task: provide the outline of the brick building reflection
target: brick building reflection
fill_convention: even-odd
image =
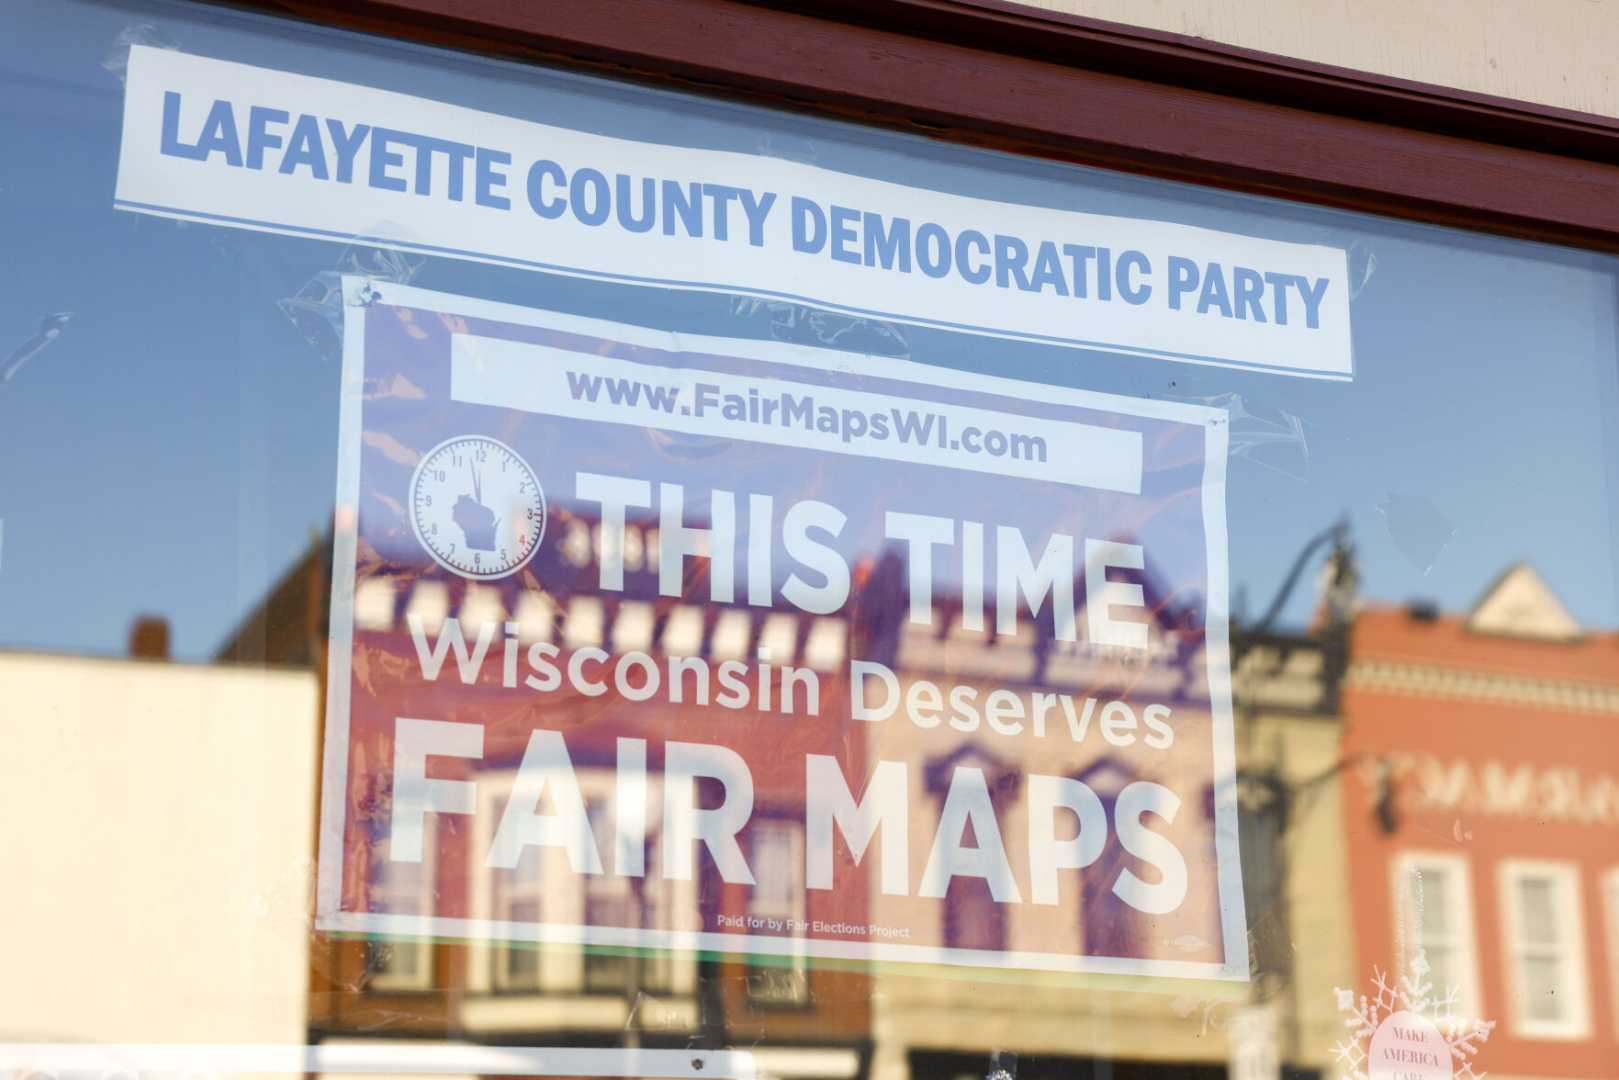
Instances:
[[[14,963],[37,973],[4,995],[11,1037],[30,1040],[316,1042],[392,1039],[417,1047],[472,1045],[751,1047],[764,1074],[786,1078],[978,1078],[999,1067],[1021,1078],[1219,1076],[1226,1070],[1229,1032],[1261,1023],[1288,1075],[1330,1074],[1343,1030],[1333,988],[1364,986],[1374,965],[1395,969],[1421,948],[1434,984],[1460,1012],[1498,1021],[1476,1066],[1500,1074],[1598,1078],[1611,1073],[1619,967],[1619,829],[1618,634],[1581,629],[1532,569],[1511,567],[1467,614],[1356,603],[1331,591],[1310,633],[1238,628],[1233,641],[1241,842],[1254,980],[1231,997],[1206,984],[1052,981],[1015,974],[659,951],[308,934],[330,542],[319,539],[243,622],[212,666],[12,653],[0,655],[0,675],[16,708],[50,721],[18,728],[8,794],[34,809],[30,828],[14,833],[12,858],[43,884],[8,901],[34,931],[12,942]],[[368,634],[399,634],[406,619],[515,622],[523,639],[754,660],[761,651],[832,676],[855,654],[890,662],[903,686],[942,675],[985,686],[1100,687],[1135,679],[1192,708],[1207,692],[1186,676],[1197,644],[1164,596],[1155,596],[1154,663],[1109,670],[1050,641],[1039,621],[989,644],[966,639],[953,619],[922,633],[897,616],[891,591],[904,565],[884,559],[864,567],[848,619],[655,597],[644,534],[625,550],[631,580],[621,603],[605,604],[590,590],[478,587],[377,564],[356,593],[356,621]],[[784,921],[812,917],[823,899],[805,886],[801,805],[762,806],[744,840],[762,886],[748,894],[705,876],[689,882],[582,879],[543,859],[476,874],[451,858],[412,864],[367,856],[353,867],[374,910],[410,914],[446,891],[480,915],[522,923],[545,917],[680,931],[720,912]],[[925,912],[869,886],[858,899],[876,924],[939,920],[938,933],[963,947],[1014,948],[1034,934],[1064,934],[1064,947],[1124,951],[1154,923],[1087,918],[1102,862],[1045,925],[975,889],[958,889]],[[921,777],[910,808],[922,834],[937,813],[941,780],[959,767],[982,769],[1011,837],[1023,812],[1012,776],[1032,764],[1017,742],[982,735],[920,740],[913,726],[871,724],[860,753],[905,760]],[[1081,779],[1105,797],[1136,775],[1127,760],[1099,748],[1037,764]],[[555,581],[590,581],[596,544],[590,522],[577,518],[559,536]],[[62,799],[64,777],[73,790],[124,791],[122,810],[88,829]],[[479,796],[492,806],[506,796],[518,752],[511,746],[482,763]],[[596,826],[611,777],[584,739],[579,783]],[[561,701],[548,721],[582,729],[613,702]],[[157,657],[147,622],[135,651]],[[654,820],[645,856],[658,859]]]
[[[1619,1025],[1619,709],[1619,634],[1583,630],[1534,569],[1522,564],[1507,569],[1466,614],[1449,614],[1428,605],[1367,608],[1356,619],[1344,711],[1344,755],[1354,779],[1346,786],[1347,854],[1353,870],[1353,918],[1359,969],[1409,970],[1420,948],[1435,998],[1446,999],[1456,1015],[1496,1022],[1479,1064],[1498,1074],[1574,1077],[1613,1076]]]
[[[717,959],[682,952],[397,940],[358,941],[316,937],[310,1037],[334,1041],[382,1034],[433,1040],[562,1045],[751,1046],[768,1075],[831,1078],[984,1075],[993,1054],[1016,1054],[1024,1074],[1147,1076],[1220,1075],[1227,1053],[1223,1032],[1232,1015],[1255,1007],[1248,991],[1150,982],[1123,991],[1106,982],[787,958]],[[847,617],[694,602],[657,596],[655,535],[632,522],[625,539],[625,590],[609,604],[593,588],[599,534],[591,520],[566,516],[538,574],[551,589],[478,585],[378,564],[359,581],[354,602],[357,631],[400,635],[412,615],[430,629],[453,616],[465,624],[513,622],[522,641],[754,662],[761,654],[838,679],[852,655],[893,667],[903,693],[918,679],[1092,693],[1132,689],[1207,713],[1201,635],[1150,576],[1143,581],[1154,618],[1149,661],[1091,655],[1052,640],[1050,619],[1026,619],[1015,636],[966,634],[951,596],[934,598],[945,618],[929,628],[906,623],[898,593],[907,571],[894,552],[861,565]],[[1331,1032],[1330,983],[1347,980],[1347,948],[1332,927],[1346,919],[1335,785],[1337,635],[1262,634],[1238,637],[1235,656],[1244,853],[1259,1008],[1281,1017],[1282,1055],[1302,1069],[1323,1063]],[[692,883],[578,877],[562,861],[529,858],[508,872],[373,859],[363,873],[374,910],[421,912],[431,890],[457,890],[480,917],[583,919],[674,930],[698,928],[717,911],[803,920],[827,902],[804,884],[803,806],[764,803],[743,838],[762,885],[750,893],[723,886],[711,870]],[[1048,913],[998,904],[976,880],[957,879],[943,903],[882,895],[871,876],[861,891],[874,925],[929,927],[952,947],[1002,949],[1037,944],[1122,956],[1157,932],[1152,918],[1118,918],[1100,898],[1126,856],[1112,847]],[[977,734],[925,738],[914,724],[851,725],[864,757],[903,761],[922,782],[912,789],[913,849],[926,845],[946,781],[957,767],[981,769],[991,784],[1004,834],[1025,832],[1018,780],[1030,768],[1077,777],[1108,801],[1137,776],[1135,766],[1100,740],[1062,748]],[[225,654],[323,664],[319,644],[300,628],[324,625],[322,547],[247,622]],[[578,771],[594,828],[603,829],[611,776],[605,752],[584,737]],[[582,734],[614,706],[610,700],[548,701],[544,723]],[[485,760],[478,795],[493,808],[511,782],[516,745]],[[1198,930],[1158,944],[1196,957],[1218,939],[1218,912],[1204,910]],[[1179,823],[1183,841],[1195,844],[1213,828],[1206,784]],[[1329,775],[1304,805],[1288,797],[1294,784]],[[1309,837],[1302,857],[1278,858],[1282,837]],[[1289,947],[1302,934],[1320,939],[1308,951]],[[669,713],[666,728],[680,731],[683,717]]]

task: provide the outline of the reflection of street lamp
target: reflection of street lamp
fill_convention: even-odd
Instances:
[[[1323,596],[1330,624],[1343,621],[1350,612],[1359,582],[1347,518],[1343,517],[1309,540],[1299,552],[1266,612],[1252,629],[1253,633],[1263,633],[1269,630],[1284,608],[1309,560],[1323,547],[1331,543],[1332,551],[1327,564],[1327,578],[1324,582]]]
[[[1386,758],[1380,758],[1375,762],[1374,785],[1374,816],[1383,835],[1393,835],[1399,829],[1399,816],[1395,796],[1395,789],[1392,762]]]
[[[1269,636],[1309,563],[1324,549],[1330,549],[1318,580],[1320,619],[1316,632],[1322,652],[1323,708],[1338,712],[1340,683],[1347,669],[1350,623],[1354,613],[1360,581],[1347,517],[1342,517],[1311,538],[1302,546],[1263,616],[1233,641],[1234,667],[1244,651]],[[1297,801],[1342,771],[1346,763],[1341,759],[1322,773],[1290,785],[1273,764],[1261,773],[1245,771],[1238,774],[1239,830],[1245,830],[1249,839],[1239,849],[1251,857],[1270,858],[1272,868],[1270,897],[1277,941],[1292,942],[1291,903],[1288,886],[1293,868],[1287,841]],[[1300,1008],[1296,969],[1285,951],[1277,960],[1287,1005],[1284,1060],[1296,1061],[1300,1048]],[[1257,703],[1242,693],[1239,682],[1236,705],[1250,724],[1258,710]],[[1258,1004],[1264,989],[1256,978],[1252,984],[1253,1000]],[[1251,961],[1267,959],[1257,949],[1250,954]],[[1262,836],[1266,841],[1258,851],[1251,841]],[[1252,918],[1249,929],[1252,936],[1261,920]]]

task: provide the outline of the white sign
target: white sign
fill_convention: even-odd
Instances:
[[[1229,417],[1220,409],[1071,390],[781,342],[693,335],[347,277],[318,924],[338,931],[668,950],[673,965],[709,951],[800,962],[867,960],[1065,972],[1245,980],[1249,971],[1237,835],[1226,603],[1225,468]],[[957,920],[961,895],[977,896],[996,913],[971,926]],[[473,985],[505,978],[478,950]],[[930,647],[944,639],[959,661],[940,664]],[[587,905],[587,890],[625,903]]]
[[[437,255],[594,278],[792,301],[861,316],[1178,361],[1341,380],[1352,378],[1347,261],[1342,249],[1275,241],[1166,222],[1096,215],[973,198],[861,177],[773,157],[624,140],[516,119],[390,91],[136,45],[130,51],[116,206],[131,211],[257,230],[381,244]]]
[[[1068,422],[1047,421],[965,406],[938,405],[908,426],[908,399],[827,385],[783,393],[779,364],[764,378],[687,368],[673,380],[658,366],[499,339],[457,334],[452,348],[450,379],[452,400],[560,417],[644,427],[651,416],[662,430],[733,438],[816,451],[912,462],[1133,494],[1141,491],[1142,449],[1140,433]],[[833,409],[837,423],[818,427],[810,423]],[[754,405],[750,411],[725,406],[738,399]],[[616,387],[630,387],[617,401],[608,395]],[[605,388],[594,396],[585,396],[590,382]],[[776,404],[766,418],[763,402]]]

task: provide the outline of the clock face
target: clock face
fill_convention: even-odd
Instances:
[[[506,576],[523,566],[538,548],[546,526],[547,510],[543,492],[534,471],[513,449],[490,437],[468,435],[450,438],[426,454],[413,473],[410,492],[411,517],[416,537],[441,566],[468,579],[485,580]]]

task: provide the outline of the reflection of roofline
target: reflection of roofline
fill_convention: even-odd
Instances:
[[[1104,771],[1111,769],[1133,780],[1141,774],[1137,770],[1132,768],[1115,754],[1108,752],[1100,755],[1072,774],[1072,778],[1094,788],[1089,779]]]
[[[955,771],[965,759],[978,758],[986,767],[986,780],[992,790],[1003,787],[1021,775],[1016,763],[997,754],[980,742],[970,740],[958,744],[947,753],[927,760],[924,769],[924,785],[928,791],[942,795],[951,785]]]
[[[305,667],[313,666],[317,658],[309,653],[311,643],[304,641],[304,651],[284,651],[277,655],[271,655],[270,642],[271,631],[284,624],[283,620],[295,612],[305,626],[312,615],[312,604],[318,613],[319,628],[324,635],[329,594],[325,591],[329,584],[328,563],[332,549],[332,534],[329,529],[323,533],[312,533],[309,543],[268,589],[259,602],[240,619],[213,653],[213,662]],[[321,572],[318,581],[310,581],[317,569]]]
[[[1465,613],[1469,617],[1476,613],[1483,605],[1506,581],[1510,576],[1521,568],[1525,568],[1534,572],[1534,567],[1526,560],[1515,560],[1499,571],[1480,592],[1468,607]]]
[[[1555,644],[1578,642],[1588,637],[1589,630],[1580,624],[1540,572],[1527,560],[1515,560],[1499,571],[1468,608],[1462,623],[1466,631],[1522,641]],[[1476,621],[1485,606],[1513,575],[1526,570],[1543,589],[1546,595],[1575,627],[1574,633],[1558,636],[1519,632],[1508,629],[1481,629],[1476,626]]]
[[[1389,620],[1407,623],[1420,623],[1428,627],[1453,631],[1477,640],[1487,640],[1526,646],[1546,646],[1554,649],[1575,646],[1599,646],[1606,640],[1619,641],[1619,633],[1607,629],[1579,625],[1560,597],[1553,591],[1533,564],[1519,559],[1497,574],[1466,610],[1435,610],[1432,615],[1420,614],[1425,606],[1413,600],[1405,603],[1371,601],[1361,606],[1356,618],[1369,616],[1378,621]],[[1544,586],[1548,595],[1577,627],[1577,632],[1561,635],[1478,627],[1475,620],[1480,610],[1513,574],[1526,569]]]

